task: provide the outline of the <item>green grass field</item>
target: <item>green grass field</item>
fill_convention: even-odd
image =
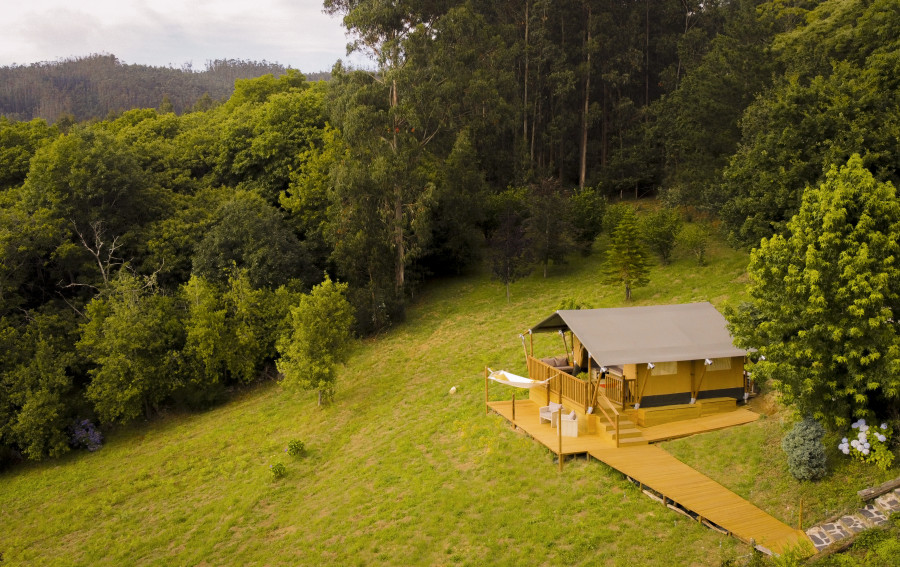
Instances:
[[[485,565],[714,565],[749,553],[748,546],[704,528],[646,498],[620,474],[595,461],[575,460],[560,473],[550,452],[484,410],[483,369],[486,365],[524,373],[524,359],[518,334],[553,311],[568,297],[595,307],[623,306],[623,290],[600,283],[603,262],[597,254],[534,276],[514,284],[509,304],[502,286],[482,275],[433,283],[418,295],[406,321],[378,337],[361,341],[341,374],[334,405],[317,409],[314,393],[292,394],[271,383],[243,392],[225,405],[203,413],[168,415],[112,433],[98,453],[76,453],[55,461],[22,466],[0,475],[0,549],[5,565]],[[665,444],[668,450],[784,521],[796,523],[797,495],[803,495],[807,522],[821,519],[840,507],[856,507],[855,491],[889,476],[842,461],[837,474],[818,486],[798,483],[789,478],[780,448],[783,412],[749,426]],[[636,290],[634,305],[708,300],[719,306],[742,297],[747,256],[718,244],[710,252],[710,264],[700,269],[687,257],[652,271],[650,285]],[[303,439],[309,454],[298,460],[284,453],[290,439]],[[288,467],[286,477],[273,481],[269,466],[280,461]],[[554,337],[542,337],[535,349],[562,350]],[[498,385],[491,392],[498,398],[511,395]]]

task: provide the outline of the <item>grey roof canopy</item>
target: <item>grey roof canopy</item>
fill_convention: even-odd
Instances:
[[[724,318],[711,303],[705,302],[689,304],[558,311],[532,328],[531,332],[550,332],[571,330],[588,351],[595,362],[607,366],[638,363],[663,362],[744,356],[748,352],[734,346]]]

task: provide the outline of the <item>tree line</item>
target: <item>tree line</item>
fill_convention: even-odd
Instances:
[[[589,252],[602,229],[614,236],[615,250],[633,249],[629,235],[639,231],[664,262],[678,227],[676,206],[714,215],[736,245],[752,247],[785,229],[807,187],[820,185],[828,168],[856,154],[877,182],[896,182],[898,9],[888,0],[811,2],[799,0],[643,1],[414,1],[388,6],[381,2],[326,0],[325,10],[342,16],[355,48],[371,54],[375,69],[353,69],[338,62],[328,82],[310,82],[296,70],[236,81],[227,101],[179,112],[153,104],[87,122],[0,119],[0,445],[7,454],[37,459],[66,451],[70,426],[87,418],[109,425],[152,415],[167,404],[201,408],[222,399],[230,388],[263,376],[321,365],[315,381],[296,379],[328,396],[332,353],[316,355],[314,338],[295,327],[311,320],[295,309],[336,303],[312,296],[330,281],[352,309],[335,311],[358,334],[376,333],[402,320],[408,300],[423,281],[488,265],[507,284],[540,265],[545,275],[572,254]],[[665,206],[651,222],[634,220],[615,200],[657,195]],[[642,284],[641,266],[610,259],[628,287]],[[699,262],[703,257],[703,234],[686,232]]]
[[[287,70],[282,65],[265,61],[221,59],[207,61],[198,71],[189,62],[178,68],[123,63],[112,54],[94,54],[83,57],[68,58],[58,61],[0,67],[0,114],[10,119],[25,121],[40,118],[50,122],[102,119],[133,108],[158,108],[164,112],[173,111],[179,114],[195,109],[203,109],[222,102],[230,96],[236,80],[271,74],[277,77]],[[309,80],[327,79],[328,73],[308,73]]]

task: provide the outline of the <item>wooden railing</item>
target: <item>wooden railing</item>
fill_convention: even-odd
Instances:
[[[590,401],[589,396],[590,384],[547,364],[536,358],[528,356],[528,369],[529,377],[533,380],[543,381],[550,378],[549,389],[550,394],[560,394],[580,406],[586,413]]]
[[[633,404],[635,399],[635,380],[625,378],[611,374],[607,374],[606,381],[606,395],[609,400],[616,402],[623,406]]]
[[[559,396],[561,391],[562,395],[577,404],[582,405],[586,414],[591,402],[596,400],[597,404],[594,409],[599,409],[603,417],[615,430],[616,447],[619,447],[619,412],[606,401],[598,400],[603,395],[592,391],[591,384],[550,366],[536,358],[529,356],[527,362],[529,378],[540,381],[551,379],[547,389],[549,397],[553,394]],[[598,388],[599,384],[593,387]]]

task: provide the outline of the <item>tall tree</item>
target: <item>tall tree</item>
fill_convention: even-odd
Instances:
[[[893,184],[877,181],[863,166],[861,157],[855,155],[842,167],[833,166],[820,186],[806,189],[800,210],[788,224],[788,235],[763,239],[759,248],[751,253],[749,302],[728,315],[739,346],[757,348],[761,357],[753,373],[772,381],[788,402],[796,405],[801,414],[810,414],[831,427],[845,427],[855,417],[900,413],[900,332],[895,319],[900,307],[900,204]]]
[[[298,304],[290,310],[290,328],[276,346],[282,357],[277,361],[278,370],[284,375],[283,384],[289,387],[316,390],[318,394],[318,404],[332,400],[335,392],[337,366],[348,358],[354,323],[352,309],[345,297],[347,284],[336,283],[326,276],[325,281],[314,287],[310,293],[301,297]]]
[[[644,286],[649,282],[649,267],[648,254],[639,235],[636,216],[633,207],[623,207],[621,216],[612,235],[611,243],[607,253],[604,269],[606,273],[605,280],[609,283],[624,285],[625,301],[632,301],[632,288]]]

